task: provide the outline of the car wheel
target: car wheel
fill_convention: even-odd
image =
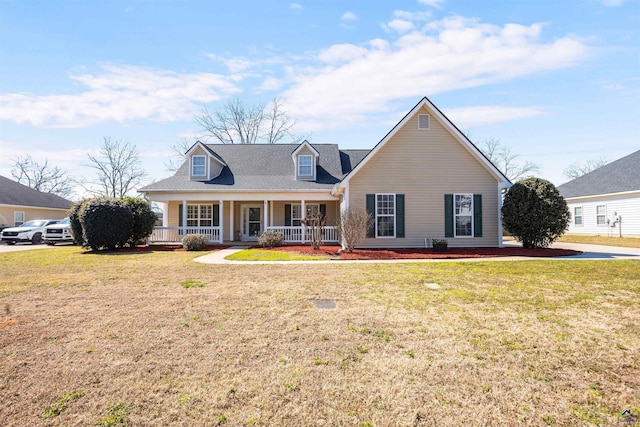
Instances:
[[[40,233],[35,233],[31,240],[32,244],[41,244],[42,242],[42,234]]]

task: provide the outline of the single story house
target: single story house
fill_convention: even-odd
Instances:
[[[334,144],[274,144],[232,145],[195,143],[186,154],[188,158],[175,175],[138,190],[150,201],[165,203],[167,207],[163,226],[154,231],[151,241],[177,241],[186,233],[203,233],[216,243],[256,241],[265,230],[282,231],[286,242],[303,242],[307,240],[301,222],[309,213],[322,212],[328,220],[323,232],[325,242],[339,242],[335,222],[343,210],[354,208],[369,211],[375,223],[359,247],[423,247],[433,239],[447,238],[450,247],[496,247],[502,245],[501,207],[503,190],[512,184],[434,104],[424,97],[372,150],[343,150]]]
[[[18,226],[25,222],[35,219],[61,219],[67,216],[67,210],[71,207],[72,202],[54,194],[41,192],[25,185],[19,183],[8,178],[0,176],[0,227],[14,226]]]
[[[568,233],[595,235],[606,235],[640,237],[640,150],[624,157],[559,186],[558,189],[566,200],[572,215]]]

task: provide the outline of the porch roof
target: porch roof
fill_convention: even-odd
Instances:
[[[348,150],[340,151],[336,144],[314,144],[313,146],[320,154],[318,161],[315,181],[304,181],[295,179],[291,153],[299,145],[293,144],[267,144],[233,145],[207,144],[207,148],[221,158],[226,164],[219,176],[209,181],[190,181],[189,176],[189,161],[185,162],[174,176],[149,185],[139,190],[143,192],[212,191],[230,192],[237,191],[301,191],[325,189],[329,192],[370,150]]]

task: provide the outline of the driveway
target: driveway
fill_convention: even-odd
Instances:
[[[640,260],[640,248],[633,248],[612,246],[584,244],[556,242],[550,246],[555,249],[566,249],[580,251],[584,254],[563,258],[570,259],[635,259]],[[514,241],[505,241],[504,246],[521,246],[520,244]]]
[[[5,243],[0,243],[0,253],[22,251],[36,249],[45,249],[54,247],[44,244],[34,245],[30,243],[18,243],[14,245],[8,245]]]

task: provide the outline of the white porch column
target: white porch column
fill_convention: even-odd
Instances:
[[[268,216],[268,200],[265,199],[263,203],[264,204],[263,213],[263,221],[264,219],[263,227],[263,231],[266,231],[267,227],[268,225],[269,227]]]
[[[224,220],[224,202],[223,200],[219,200],[219,243],[222,244],[224,240],[223,238]]]
[[[306,213],[305,200],[301,200],[301,220],[304,220],[306,217]],[[306,239],[306,228],[302,222],[301,223],[302,229],[301,233],[302,243],[304,243]]]
[[[230,209],[230,218],[229,233],[230,239],[229,237],[230,242],[235,240],[234,221],[234,208],[235,202],[231,200]]]
[[[186,235],[187,215],[187,201],[186,199],[182,201],[182,215],[183,223],[178,225],[181,227],[185,227],[182,230],[184,235]]]

